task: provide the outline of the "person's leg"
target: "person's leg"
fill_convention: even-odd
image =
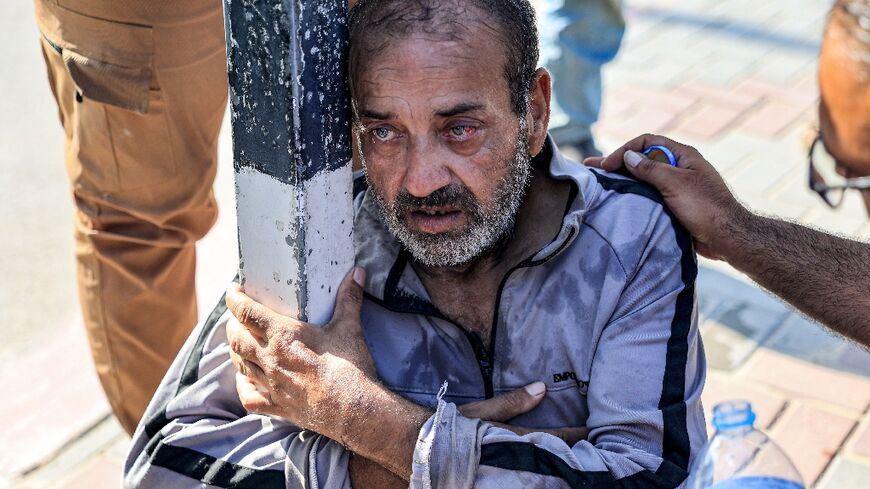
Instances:
[[[211,189],[216,169],[216,142],[227,98],[223,26],[220,0],[201,2],[197,12],[174,12],[164,21],[156,17],[152,26],[116,21],[55,7],[37,0],[37,15],[44,35],[43,50],[66,136],[66,160],[76,207],[75,228],[80,300],[96,369],[114,412],[127,432],[133,431],[161,379],[197,319],[196,298],[194,286],[195,244],[213,225],[217,211]],[[111,2],[107,1],[97,7],[111,9]],[[116,16],[123,18],[125,13],[119,8]]]
[[[625,25],[621,10],[621,0],[550,0],[547,4],[549,8],[542,16],[541,25],[543,43],[542,52],[546,65],[554,79],[554,100],[552,105],[551,132],[559,146],[572,146],[583,156],[594,149],[591,126],[598,119],[602,95],[601,66],[613,59],[618,51],[624,33]]]

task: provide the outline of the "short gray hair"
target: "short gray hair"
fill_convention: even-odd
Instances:
[[[351,9],[349,18],[350,44],[350,61],[349,72],[353,77],[358,71],[362,56],[371,56],[373,45],[381,46],[405,37],[417,33],[441,37],[447,40],[457,40],[469,31],[467,21],[470,7],[487,16],[484,20],[494,22],[493,27],[503,44],[506,55],[504,73],[510,92],[512,108],[517,115],[525,115],[528,110],[531,92],[539,59],[539,39],[534,9],[529,0],[361,0]]]

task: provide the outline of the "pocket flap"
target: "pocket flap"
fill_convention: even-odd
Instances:
[[[58,6],[51,0],[37,0],[35,4],[37,22],[44,37],[61,53],[72,78],[83,95],[95,101],[142,113],[147,113],[153,54],[153,31],[147,26],[118,22],[89,16]]]
[[[65,48],[62,53],[64,62],[73,80],[83,96],[95,101],[142,113],[148,113],[150,69],[143,67],[136,68],[118,66],[91,59]]]

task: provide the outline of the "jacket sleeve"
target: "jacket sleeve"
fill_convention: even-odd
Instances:
[[[570,447],[559,438],[539,432],[521,436],[479,420],[462,417],[454,405],[440,401],[436,413],[423,425],[414,456],[412,487],[475,487],[501,489],[530,487],[635,488],[676,488],[684,484],[691,458],[705,443],[706,433],[700,399],[705,373],[703,353],[698,333],[694,283],[697,270],[689,236],[663,215],[650,232],[650,239],[631,274],[614,313],[598,337],[588,386],[589,438]]]
[[[348,454],[341,445],[316,433],[302,430],[281,420],[261,415],[248,414],[239,401],[235,387],[235,369],[230,360],[225,325],[230,316],[222,301],[204,323],[197,326],[168,371],[135,432],[124,468],[124,488],[195,488],[210,487],[233,488],[349,488]]]

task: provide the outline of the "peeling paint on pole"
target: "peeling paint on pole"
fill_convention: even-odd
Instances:
[[[245,289],[253,298],[281,312],[311,322],[324,324],[331,316],[337,286],[353,264],[349,111],[349,99],[346,86],[347,10],[346,0],[225,0],[225,13],[239,229],[240,273]]]

